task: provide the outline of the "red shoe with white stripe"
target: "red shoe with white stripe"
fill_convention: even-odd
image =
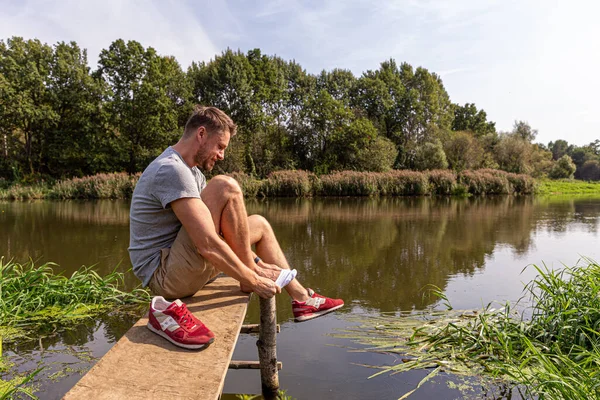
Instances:
[[[311,289],[309,287],[308,292],[310,298],[304,302],[292,301],[292,307],[294,316],[296,322],[303,322],[320,316],[336,310],[342,307],[344,304],[343,300],[339,299],[333,299],[327,298],[316,293]]]
[[[214,341],[214,334],[197,318],[188,310],[186,305],[178,299],[172,302],[168,302],[161,296],[156,296],[151,301],[149,313],[149,320],[147,327],[153,332],[163,337],[175,345],[187,349],[200,349],[205,347]]]

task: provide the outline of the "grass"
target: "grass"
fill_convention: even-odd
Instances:
[[[538,183],[536,190],[536,194],[543,195],[559,195],[582,194],[591,194],[600,195],[600,182],[590,182],[575,180],[568,180],[565,179],[561,180],[543,180]]]
[[[101,278],[91,267],[83,267],[68,277],[55,273],[56,264],[48,263],[37,266],[31,261],[24,264],[15,263],[11,261],[6,262],[0,257],[0,343],[20,342],[55,334],[59,331],[80,323],[82,319],[92,318],[108,311],[116,311],[125,306],[139,304],[147,304],[151,295],[144,289],[135,289],[129,293],[120,289],[123,285],[123,274],[115,272]],[[24,376],[15,376],[9,380],[0,379],[0,400],[18,397],[37,398],[34,393],[36,389],[28,383],[42,370],[40,368]],[[0,375],[9,371],[11,367],[2,357],[2,348],[0,344]]]
[[[103,277],[99,276],[91,267],[83,267],[68,277],[54,273],[53,267],[57,264],[49,263],[37,266],[32,261],[24,264],[14,263],[0,258],[0,334],[4,342],[27,338],[38,337],[46,331],[55,330],[85,318],[91,318],[116,307],[131,304],[147,303],[151,297],[147,291],[139,288],[129,292],[119,290],[123,286],[123,274],[115,272]]]
[[[364,351],[371,351],[401,354],[403,363],[385,367],[371,377],[387,373],[396,373],[419,369],[430,371],[422,383],[441,372],[479,379],[487,385],[511,385],[521,391],[528,397],[543,399],[579,399],[600,398],[600,265],[587,259],[585,265],[565,268],[559,271],[535,266],[539,276],[525,287],[524,298],[530,305],[519,314],[508,302],[496,310],[490,305],[479,311],[454,311],[442,293],[437,292],[450,308],[445,311],[414,312],[397,315],[386,314],[368,319],[367,323],[337,336],[350,338],[368,346]],[[411,395],[418,387],[404,396]]]

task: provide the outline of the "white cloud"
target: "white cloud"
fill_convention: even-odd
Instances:
[[[161,55],[174,55],[184,69],[193,61],[208,60],[219,52],[199,21],[195,17],[192,5],[179,1],[144,1],[124,0],[80,1],[74,0],[52,1],[38,1],[30,0],[21,2],[0,12],[0,38],[5,39],[14,36],[21,36],[27,39],[36,38],[51,45],[59,41],[76,41],[82,48],[87,48],[90,64],[94,69],[100,51],[107,48],[115,39],[136,40],[146,47],[154,47]]]

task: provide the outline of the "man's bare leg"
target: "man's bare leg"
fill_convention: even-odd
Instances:
[[[232,178],[220,175],[211,179],[201,194],[201,198],[210,210],[216,230],[221,234],[225,241],[244,264],[256,270],[260,267],[255,265],[251,245],[256,243],[257,253],[265,262],[276,265],[282,268],[291,269],[281,249],[269,224],[264,218],[257,216],[248,217],[243,198],[243,194],[237,182]],[[308,291],[295,279],[284,288],[294,300],[301,301],[308,299]]]
[[[253,215],[248,217],[250,239],[250,243],[256,245],[256,254],[267,263],[276,265],[281,268],[287,269],[291,269],[289,264],[283,253],[270,224],[265,218],[259,215]],[[299,301],[305,301],[308,297],[308,291],[301,285],[297,279],[293,279],[285,288],[292,299]]]

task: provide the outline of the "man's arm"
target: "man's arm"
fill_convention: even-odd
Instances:
[[[210,211],[204,202],[198,198],[182,198],[171,202],[171,206],[177,217],[181,222],[201,255],[216,268],[239,281],[243,284],[252,288],[260,297],[269,298],[282,291],[276,286],[272,280],[261,277],[242,262],[226,243],[217,235]]]

